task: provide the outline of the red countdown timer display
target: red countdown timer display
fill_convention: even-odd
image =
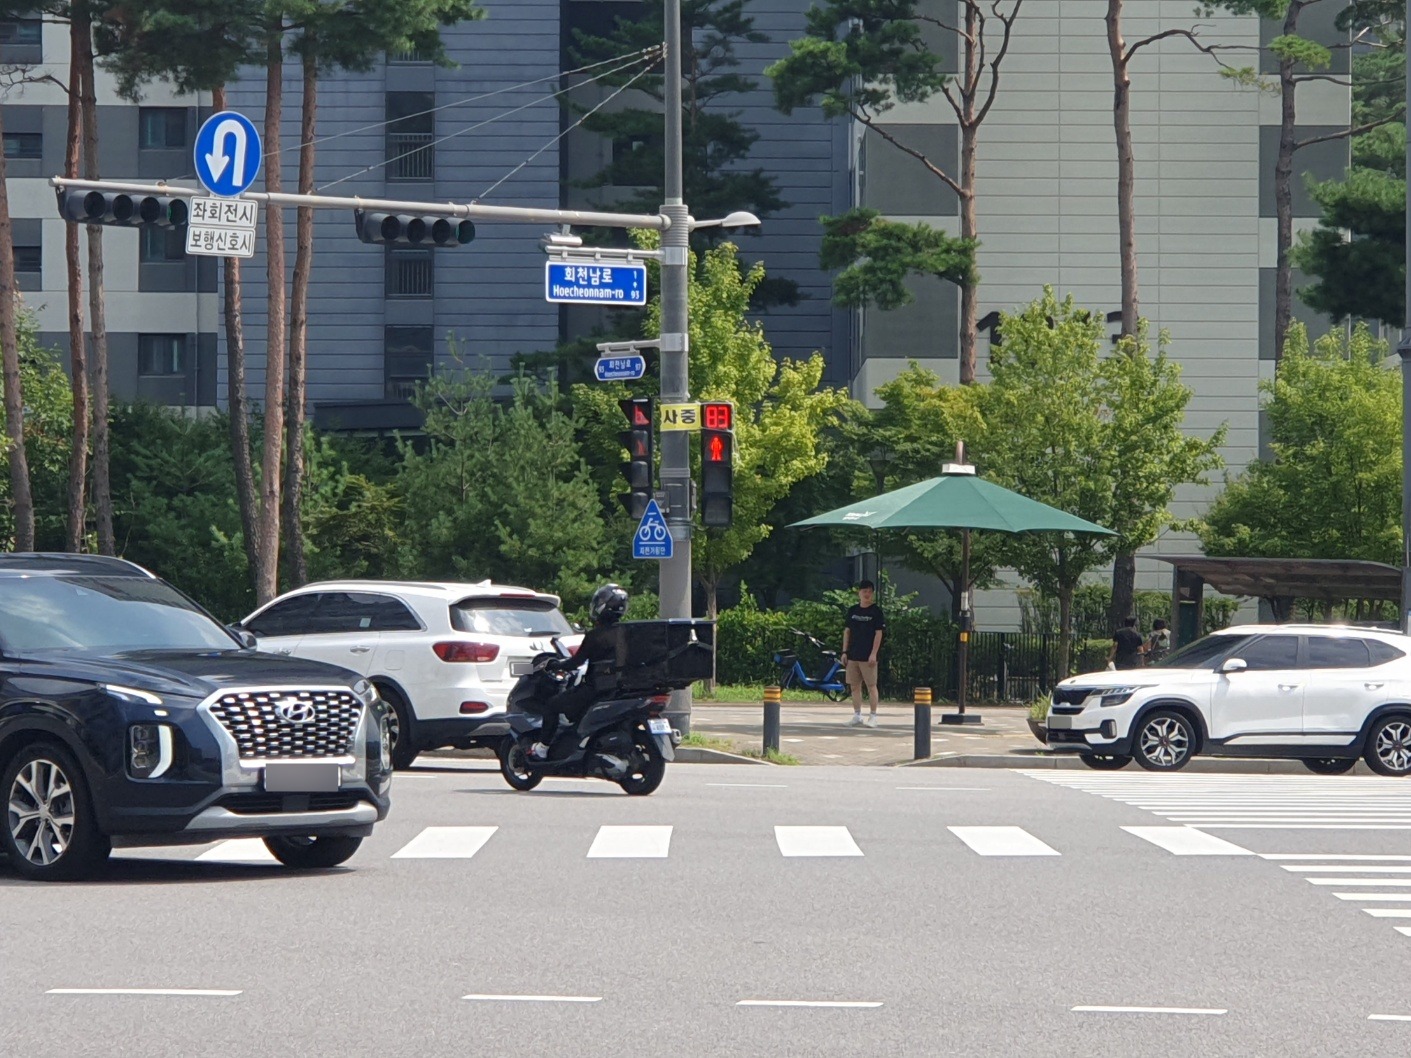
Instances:
[[[703,402],[701,406],[702,426],[705,430],[728,431],[733,431],[733,404],[729,402]]]

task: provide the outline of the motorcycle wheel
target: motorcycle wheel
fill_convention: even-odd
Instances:
[[[542,774],[532,772],[529,768],[525,749],[519,742],[511,737],[502,742],[498,753],[502,775],[510,786],[517,791],[529,791],[538,786],[543,778]]]
[[[645,732],[635,732],[634,737],[634,746],[632,770],[627,776],[618,782],[621,787],[628,795],[643,796],[653,793],[663,781],[667,762],[660,752],[653,738]]]

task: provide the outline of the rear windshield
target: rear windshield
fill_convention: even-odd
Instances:
[[[450,607],[452,625],[457,631],[501,636],[526,637],[565,635],[572,634],[574,629],[554,604],[546,600],[534,599],[508,599],[491,597],[466,599]]]
[[[1199,668],[1213,667],[1214,662],[1240,644],[1249,640],[1250,636],[1246,634],[1223,634],[1209,636],[1199,639],[1155,662],[1152,667]]]

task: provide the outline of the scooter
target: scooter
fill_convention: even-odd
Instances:
[[[629,795],[649,795],[659,787],[681,737],[662,714],[670,701],[670,694],[615,693],[610,677],[602,698],[591,705],[577,724],[562,723],[545,760],[536,759],[529,753],[543,725],[543,717],[523,710],[527,701],[551,701],[573,676],[549,666],[565,654],[546,653],[535,658],[530,672],[521,678],[509,695],[507,718],[511,731],[502,742],[498,753],[503,777],[514,790],[531,791],[547,776],[602,779],[617,783]]]

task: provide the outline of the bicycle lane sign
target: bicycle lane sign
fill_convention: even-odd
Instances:
[[[654,498],[648,504],[634,535],[632,553],[633,559],[671,559],[673,555],[674,543],[664,517]]]

